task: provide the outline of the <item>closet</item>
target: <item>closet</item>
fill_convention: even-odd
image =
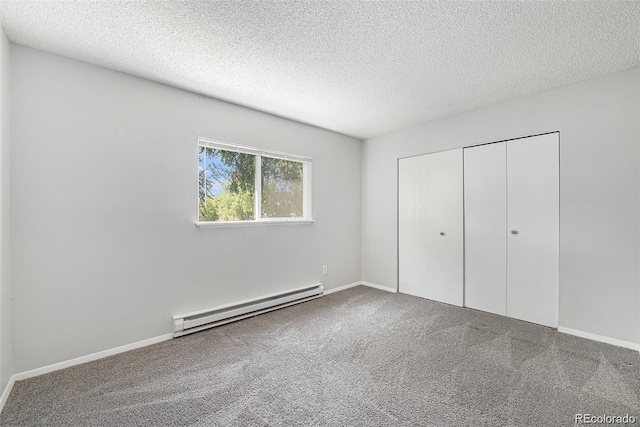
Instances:
[[[558,132],[399,160],[399,291],[451,304],[460,305],[557,328],[558,318],[559,191],[559,139]],[[463,159],[457,159],[461,150]]]

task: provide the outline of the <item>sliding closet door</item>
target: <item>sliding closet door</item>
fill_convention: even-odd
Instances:
[[[459,149],[399,160],[399,291],[405,293],[455,305],[462,306],[463,301],[463,185],[462,150]]]
[[[558,326],[558,291],[559,275],[558,270],[559,248],[559,141],[558,133],[510,141],[507,146],[507,201],[508,219],[507,280],[507,316],[553,327]]]
[[[504,142],[464,149],[465,268],[464,306],[506,316],[507,274],[507,241],[506,146]]]

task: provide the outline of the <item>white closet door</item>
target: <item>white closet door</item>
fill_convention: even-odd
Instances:
[[[558,327],[558,291],[559,275],[558,270],[559,248],[559,146],[558,133],[510,141],[507,146],[507,206],[508,212],[507,287],[507,316],[552,327]]]
[[[507,234],[506,230],[507,218],[506,169],[506,143],[502,142],[464,149],[465,268],[464,305],[468,307],[502,315],[507,315],[507,263]]]
[[[399,186],[398,212],[399,254],[399,292],[418,296],[425,297],[426,279],[428,275],[428,268],[426,260],[427,247],[428,243],[426,236],[428,188],[428,157],[424,155],[399,160],[399,174],[398,178]]]
[[[455,305],[462,306],[463,302],[463,174],[462,149],[454,150],[399,160],[399,288],[401,292]]]

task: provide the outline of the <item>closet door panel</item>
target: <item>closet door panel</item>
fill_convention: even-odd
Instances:
[[[462,149],[399,160],[399,288],[401,292],[455,305],[463,306],[463,186]]]
[[[507,263],[507,240],[506,143],[502,142],[464,149],[465,270],[464,289],[464,306],[502,315],[507,315]]]
[[[463,157],[462,148],[428,155],[428,208],[427,239],[430,243],[427,247],[427,264],[429,273],[427,291],[427,298],[438,301],[459,306],[463,306],[464,282],[464,252],[463,175]]]
[[[558,133],[509,141],[507,148],[507,206],[508,212],[507,287],[507,316],[552,327],[558,327],[558,287],[559,277],[558,270],[559,248],[559,148]]]
[[[428,187],[428,157],[424,155],[399,160],[398,191],[398,200],[399,266],[399,292],[426,298],[426,282],[428,275],[428,268],[426,257],[428,243],[426,229],[428,221],[427,215]]]

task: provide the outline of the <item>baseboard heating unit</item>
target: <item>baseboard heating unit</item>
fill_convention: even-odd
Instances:
[[[322,296],[324,291],[323,283],[317,284],[289,290],[281,293],[268,295],[253,299],[225,305],[181,315],[173,316],[174,326],[174,338],[250,317],[317,298]]]

